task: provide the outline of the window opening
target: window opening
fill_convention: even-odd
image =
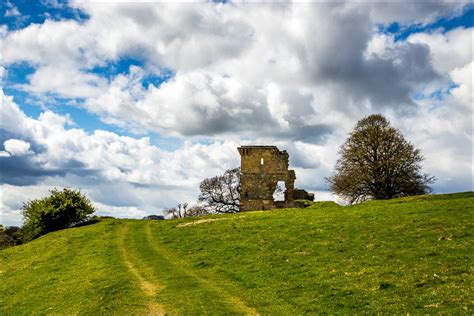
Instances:
[[[263,167],[264,164],[264,158],[261,158],[260,163]]]

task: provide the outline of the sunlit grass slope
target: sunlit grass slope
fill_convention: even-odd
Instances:
[[[90,314],[94,313],[133,314],[159,313],[180,314],[288,314],[335,312],[472,313],[472,242],[474,193],[412,197],[387,201],[373,201],[354,206],[342,207],[329,202],[317,203],[307,209],[292,209],[164,221],[104,220],[99,223],[49,234],[25,245],[0,251],[1,303],[0,314]]]

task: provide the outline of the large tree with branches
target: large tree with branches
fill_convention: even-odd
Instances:
[[[214,213],[233,213],[239,211],[240,198],[240,194],[239,190],[240,186],[240,168],[236,168],[228,170],[222,175],[217,176],[205,179],[201,182],[200,187],[201,193],[199,197],[199,201],[204,203],[207,210]]]
[[[358,122],[346,141],[339,150],[340,157],[336,163],[334,175],[326,179],[330,186],[331,190],[351,203],[354,203],[369,199],[388,199],[405,196],[425,194],[431,191],[429,185],[434,182],[434,177],[421,173],[421,162],[423,158],[419,150],[406,140],[400,131],[390,126],[390,122],[380,114],[375,114],[362,119]]]

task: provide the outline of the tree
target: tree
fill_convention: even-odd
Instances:
[[[183,203],[182,205],[181,203],[176,206],[178,207],[168,209],[163,212],[166,214],[171,215],[171,218],[181,218],[188,217],[187,215],[188,203]]]
[[[425,194],[430,192],[429,184],[433,183],[435,179],[427,174],[421,174],[421,162],[423,158],[419,150],[406,140],[400,131],[392,127],[387,119],[378,113],[362,119],[358,122],[346,141],[339,150],[340,157],[337,161],[334,174],[326,179],[332,191],[352,203],[363,201],[369,199],[388,199],[405,196]]]
[[[239,211],[240,199],[240,194],[239,190],[240,186],[240,168],[235,168],[226,171],[223,175],[205,179],[201,182],[200,187],[201,193],[199,197],[199,201],[204,203],[205,207],[209,212],[216,213],[233,213]]]
[[[190,206],[186,212],[186,216],[191,217],[201,216],[210,215],[211,213],[204,207],[198,204]]]
[[[166,218],[162,215],[150,215],[143,217],[143,220],[163,220]]]
[[[178,204],[178,206],[174,208],[167,209],[163,212],[170,216],[174,219],[178,218],[193,217],[200,216],[209,215],[210,213],[206,208],[201,205],[197,204],[189,206],[188,202],[182,204]]]
[[[54,189],[50,191],[50,196],[40,199],[31,200],[23,204],[22,210],[22,214],[24,218],[24,224],[21,229],[21,234],[24,241],[29,241],[47,233],[67,228],[87,221],[95,211],[94,207],[91,203],[80,191],[65,188],[61,190]]]

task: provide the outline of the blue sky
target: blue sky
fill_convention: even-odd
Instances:
[[[88,16],[81,10],[72,8],[68,5],[68,1],[48,1],[50,0],[30,1],[26,0],[20,1],[13,1],[7,0],[6,2],[2,2],[1,7],[3,13],[2,24],[7,25],[9,30],[21,29],[27,27],[31,24],[43,24],[47,19],[56,21],[61,20],[73,19],[79,21],[84,21],[88,19]],[[15,8],[19,15],[15,14]]]
[[[474,26],[474,5],[470,4],[463,8],[462,12],[458,15],[446,17],[441,17],[438,19],[427,24],[422,23],[418,24],[411,24],[405,25],[398,22],[394,22],[388,25],[381,24],[380,27],[381,32],[385,32],[394,35],[396,40],[399,41],[406,40],[412,33],[427,33],[436,31],[440,29],[445,33],[457,27],[470,28]]]
[[[155,3],[69,3],[65,1],[7,1],[2,4],[3,46],[2,67],[3,113],[1,158],[19,169],[7,171],[25,180],[20,183],[5,175],[2,179],[4,196],[9,195],[2,206],[4,223],[18,223],[21,200],[38,197],[57,185],[79,187],[90,195],[103,214],[132,217],[155,213],[181,202],[194,202],[197,198],[199,181],[240,163],[236,147],[242,144],[274,144],[290,152],[290,162],[297,172],[297,185],[316,192],[318,199],[339,199],[328,192],[324,177],[329,175],[337,158],[337,150],[357,120],[372,113],[382,113],[424,153],[426,171],[436,176],[435,192],[472,191],[472,178],[467,172],[450,168],[453,160],[462,168],[472,170],[472,35],[474,5],[470,3],[377,3],[249,4],[208,2],[197,4],[170,5]],[[113,194],[127,197],[120,204],[113,201]]]

